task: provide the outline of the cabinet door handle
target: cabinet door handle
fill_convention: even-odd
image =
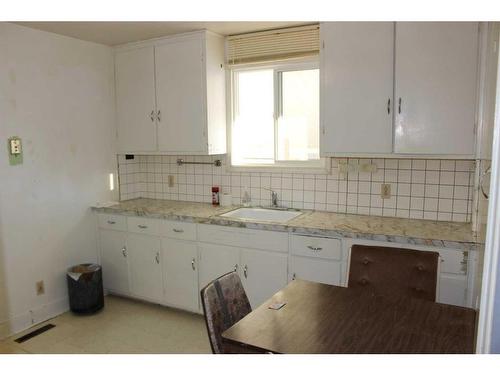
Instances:
[[[152,110],[150,114],[150,118],[153,123],[154,121],[154,110]]]
[[[309,246],[306,247],[313,251],[321,251],[322,249],[322,247],[314,247],[309,245]]]
[[[185,231],[182,229],[178,229],[174,228],[173,231],[177,233],[182,233]]]
[[[247,278],[248,278],[248,269],[247,265],[245,265],[243,270],[244,274],[244,277]]]
[[[402,100],[400,96],[398,103],[398,113],[401,114],[401,110]]]
[[[122,253],[123,257],[127,258],[125,257],[127,257],[127,253],[125,245],[122,249]]]
[[[196,269],[195,264],[195,258],[193,258],[191,262],[192,269],[195,270]]]
[[[389,97],[387,104],[387,113],[390,114],[390,108],[391,100]]]
[[[111,220],[107,220],[107,223],[111,225],[117,224],[116,223],[116,222]]]
[[[235,264],[234,268],[234,272],[237,272],[238,266],[238,264]]]
[[[161,121],[161,110],[159,110],[157,114],[157,118],[160,123]]]
[[[144,229],[149,228],[145,225],[138,225],[139,228]]]
[[[160,256],[159,252],[157,252],[155,258],[156,263],[159,264],[160,262]]]

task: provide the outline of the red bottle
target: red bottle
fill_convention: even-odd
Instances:
[[[213,187],[212,188],[212,203],[215,207],[216,206],[220,204],[219,197],[219,187],[215,186]]]

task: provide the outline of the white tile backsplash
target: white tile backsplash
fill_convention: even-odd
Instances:
[[[211,202],[211,189],[213,185],[219,186],[222,192],[227,192],[232,195],[234,204],[240,204],[246,189],[252,200],[253,205],[270,206],[270,188],[278,192],[279,204],[289,207],[348,213],[423,219],[467,222],[471,221],[474,161],[454,160],[394,159],[361,159],[349,158],[348,163],[355,166],[370,163],[377,165],[378,170],[372,173],[364,172],[349,172],[346,176],[338,172],[338,159],[332,159],[331,173],[323,174],[268,172],[232,172],[227,170],[226,160],[225,156],[183,156],[185,161],[209,162],[219,158],[224,162],[222,168],[209,165],[186,165],[180,166],[176,165],[177,156],[147,156],[137,155],[131,160],[125,160],[124,155],[119,155],[120,196],[122,200],[141,197],[201,202]],[[380,192],[382,183],[391,184],[391,198],[382,200]],[[174,187],[168,187],[168,175],[174,175]]]

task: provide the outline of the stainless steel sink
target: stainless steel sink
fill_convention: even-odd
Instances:
[[[218,216],[244,220],[253,220],[258,221],[271,222],[284,223],[302,214],[302,212],[294,210],[273,209],[261,208],[239,208],[221,215]]]

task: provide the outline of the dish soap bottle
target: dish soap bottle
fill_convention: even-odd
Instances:
[[[217,206],[220,204],[219,197],[219,187],[215,186],[213,187],[212,188],[212,205]]]

